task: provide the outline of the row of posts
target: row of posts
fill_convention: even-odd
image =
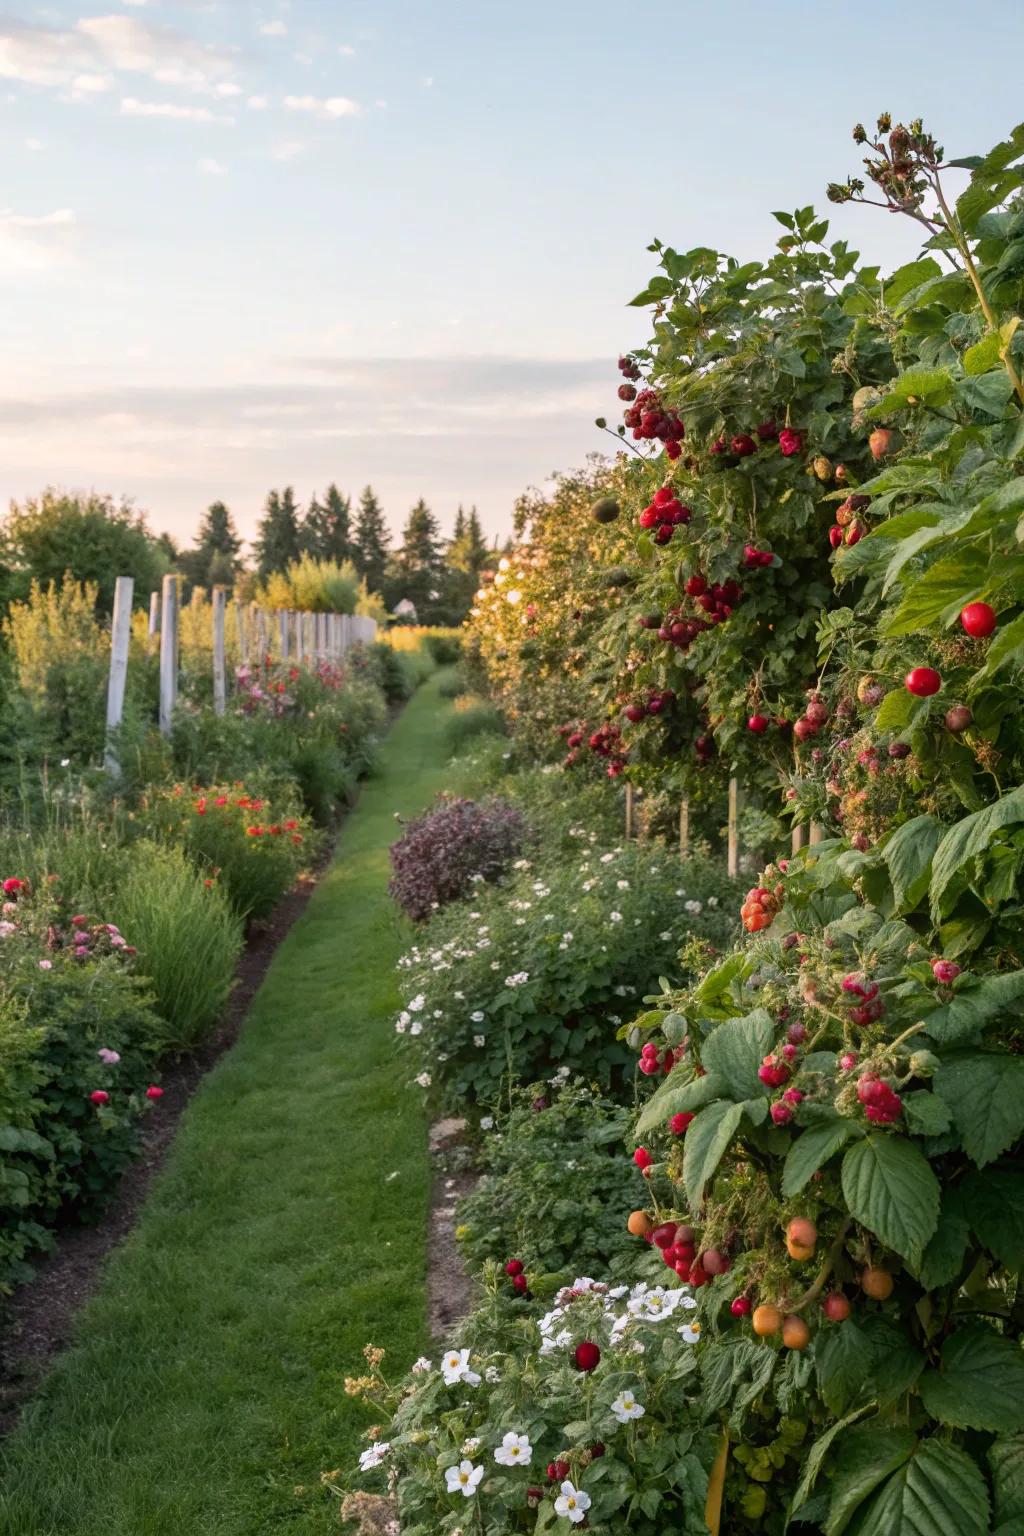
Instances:
[[[257,605],[232,602],[241,666],[261,665],[272,649],[283,664],[310,665],[340,660],[352,646],[375,643],[378,623],[370,617],[334,613],[288,610],[266,611]],[[180,660],[180,577],[164,576],[161,591],[151,593],[148,630],[150,649],[159,643],[159,728],[162,735],[169,736],[178,695]],[[131,577],[118,577],[115,588],[107,710],[107,770],[116,775],[119,770],[111,738],[122,722],[131,635],[134,583]],[[227,589],[218,585],[211,594],[214,713],[223,716],[227,709],[228,687],[226,657]]]
[[[739,875],[741,850],[739,824],[743,803],[743,792],[735,778],[730,778],[728,788],[727,848],[727,873],[731,879]],[[794,826],[792,833],[792,853],[797,853],[806,843],[813,846],[821,842],[826,834],[818,823],[811,823],[808,828],[802,825]],[[679,852],[682,859],[688,858],[690,851],[689,816],[689,802],[685,799],[680,803],[679,820]],[[633,840],[636,834],[636,811],[634,786],[626,784],[625,829],[626,841]]]

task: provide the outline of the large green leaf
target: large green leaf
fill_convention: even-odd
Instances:
[[[912,1341],[905,1329],[880,1314],[867,1312],[860,1317],[859,1326],[872,1345],[874,1356],[871,1374],[871,1388],[880,1406],[893,1405],[912,1388],[927,1363],[924,1353]]]
[[[934,1087],[950,1107],[965,1150],[979,1168],[992,1162],[1017,1141],[1024,1130],[1024,1058],[1003,1053],[976,1053],[944,1063],[935,1076]]]
[[[979,1241],[1002,1264],[1012,1271],[1024,1271],[1024,1174],[1016,1168],[989,1167],[983,1172],[970,1172],[963,1181],[961,1188],[962,1206]]]
[[[1006,665],[1021,666],[1024,662],[1024,614],[1006,624],[1001,626],[989,645],[986,655],[982,676],[993,676]]]
[[[926,812],[903,824],[888,838],[881,851],[892,882],[896,911],[909,912],[917,905],[928,889],[932,859],[942,837],[942,827],[935,817]]]
[[[886,1246],[917,1265],[937,1226],[940,1196],[939,1184],[930,1165],[918,1148],[904,1138],[896,1135],[870,1134],[846,1152],[842,1166],[842,1189],[851,1214]]]
[[[860,1505],[884,1481],[908,1462],[917,1445],[917,1439],[912,1430],[874,1420],[864,1423],[849,1431],[839,1443],[831,1489],[831,1501],[825,1530],[828,1536],[841,1536]]]
[[[859,1133],[859,1127],[851,1120],[837,1117],[822,1124],[812,1126],[802,1132],[793,1142],[787,1155],[783,1172],[782,1188],[783,1198],[790,1199],[802,1190],[813,1175],[853,1136]]]
[[[940,1368],[926,1371],[919,1381],[919,1391],[926,1410],[942,1423],[958,1428],[1011,1433],[1024,1429],[1024,1354],[1019,1345],[980,1322],[971,1322],[951,1335],[942,1346]]]
[[[994,1518],[999,1524],[1013,1520],[1024,1520],[1024,1434],[998,1438],[989,1448],[988,1457],[994,1492]]]
[[[833,1414],[842,1415],[854,1405],[870,1376],[874,1353],[870,1340],[850,1319],[835,1325],[820,1328],[815,1336],[813,1350],[815,1368],[822,1397]]]
[[[1024,820],[1024,785],[1013,790],[982,810],[963,818],[948,831],[934,854],[929,894],[933,921],[938,922],[943,915],[942,899],[950,883],[968,860],[986,849],[996,834],[1006,827]]]
[[[915,578],[892,617],[885,624],[885,633],[895,636],[912,634],[954,615],[985,588],[990,566],[988,553],[977,546],[961,544],[956,554],[943,556],[932,564],[924,574]]]
[[[728,1093],[736,1099],[750,1099],[768,1091],[758,1078],[758,1071],[766,1054],[770,1052],[777,1033],[777,1026],[766,1010],[758,1009],[743,1017],[732,1018],[716,1025],[701,1047],[702,1062],[708,1071],[716,1074],[726,1085]]]
[[[791,1503],[791,1515],[803,1506],[811,1492],[827,1457],[831,1460],[830,1454],[832,1445],[837,1438],[868,1410],[863,1407],[834,1422],[821,1434],[816,1437],[804,1464],[801,1478]]]
[[[712,1101],[723,1096],[726,1091],[726,1083],[716,1074],[709,1072],[701,1077],[690,1077],[684,1082],[673,1081],[674,1074],[661,1084],[646,1105],[637,1125],[637,1134],[642,1135],[654,1128],[663,1126],[674,1114],[687,1111],[695,1112]]]
[[[947,1189],[944,1195],[937,1228],[926,1248],[918,1272],[918,1277],[925,1288],[931,1290],[951,1283],[959,1273],[963,1265],[970,1232],[969,1224],[963,1213],[962,1203],[955,1192]]]
[[[713,1176],[743,1117],[743,1105],[721,1100],[702,1109],[690,1126],[685,1139],[684,1168],[684,1184],[691,1209],[695,1210],[701,1203],[706,1184]]]
[[[985,1479],[974,1459],[957,1447],[932,1438],[919,1443],[911,1456],[873,1496],[859,1516],[855,1529],[856,1536],[987,1536],[989,1529],[989,1495]],[[837,1536],[830,1523],[826,1525],[827,1536]]]
[[[989,1023],[1003,1014],[1019,1017],[1021,1003],[1024,998],[1024,970],[983,977],[961,986],[951,1000],[922,1017],[928,1034],[939,1044],[948,1046],[960,1044],[970,1039]]]
[[[867,420],[880,420],[899,410],[906,408],[911,401],[920,402],[933,407],[940,407],[946,404],[952,396],[954,385],[953,380],[946,370],[917,368],[904,373],[894,380],[889,390],[881,401],[864,413]],[[937,275],[937,271],[923,275],[930,276]]]
[[[902,687],[893,690],[886,695],[879,708],[876,717],[876,729],[881,733],[894,732],[905,734],[923,717],[927,716],[929,709],[928,700],[917,698]]]

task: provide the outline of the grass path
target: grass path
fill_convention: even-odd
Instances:
[[[83,1314],[74,1344],[7,1445],[0,1483],[1,1536],[252,1536],[338,1532],[337,1503],[318,1484],[322,1469],[350,1466],[366,1424],[365,1411],[343,1395],[343,1377],[357,1372],[365,1341],[384,1343],[394,1369],[404,1368],[425,1345],[425,1241],[429,1183],[425,1117],[394,1063],[389,1019],[397,999],[393,970],[404,936],[385,892],[395,812],[416,812],[446,783],[442,704],[435,679],[413,699],[385,742],[382,764],[343,829],[338,858],[275,959],[235,1048],[206,1080],[184,1119],[175,1148],[132,1237],[111,1260],[99,1295]]]

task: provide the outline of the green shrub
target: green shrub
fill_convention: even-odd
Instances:
[[[446,741],[450,751],[454,754],[464,749],[467,743],[482,735],[497,735],[505,733],[505,722],[499,710],[488,702],[468,696],[456,701],[456,706],[445,726]]]
[[[219,882],[208,886],[180,848],[141,840],[132,846],[124,880],[109,896],[107,910],[139,952],[138,967],[153,992],[153,1007],[164,1022],[158,1043],[161,1051],[187,1051],[197,1049],[219,1020],[231,990],[235,968],[242,945],[242,923]]]
[[[516,1259],[532,1273],[615,1274],[623,1261],[635,1262],[637,1244],[625,1226],[637,1198],[637,1171],[624,1145],[632,1114],[579,1079],[565,1083],[559,1073],[553,1079],[514,1091],[511,1111],[500,1116],[484,1140],[482,1154],[483,1176],[473,1191],[460,1202],[458,1236],[465,1255],[478,1266],[490,1259],[501,1265]]]
[[[480,884],[471,899],[439,910],[401,962],[404,1008],[395,1025],[414,1062],[416,1077],[427,1086],[436,1083],[454,1103],[494,1104],[502,1087],[549,1076],[560,1066],[606,1085],[621,1084],[634,1068],[635,1055],[615,1033],[662,976],[680,976],[679,949],[684,940],[697,938],[721,947],[735,935],[739,892],[718,868],[694,859],[683,865],[663,849],[632,844],[603,852],[588,843],[586,829],[577,826],[579,850],[575,857],[516,861],[512,878],[495,888]]]
[[[460,667],[450,666],[444,668],[438,677],[437,684],[439,694],[444,700],[453,701],[463,696],[469,689]]]
[[[460,631],[428,630],[423,634],[423,644],[433,660],[436,666],[448,666],[458,662],[462,653],[462,636]]]

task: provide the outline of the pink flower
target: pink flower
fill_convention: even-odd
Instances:
[[[164,1091],[160,1086],[152,1085],[147,1088],[146,1094],[147,1099],[154,1101],[161,1099],[164,1095]]]
[[[52,962],[48,959],[39,960],[39,969],[46,971],[52,970]]]
[[[93,1104],[99,1107],[103,1106],[109,1103],[109,1094],[103,1090],[95,1090],[90,1095],[90,1099]]]
[[[107,1048],[100,1048],[97,1053],[100,1059],[107,1065],[115,1065],[119,1063],[121,1059],[120,1055],[117,1051]]]

